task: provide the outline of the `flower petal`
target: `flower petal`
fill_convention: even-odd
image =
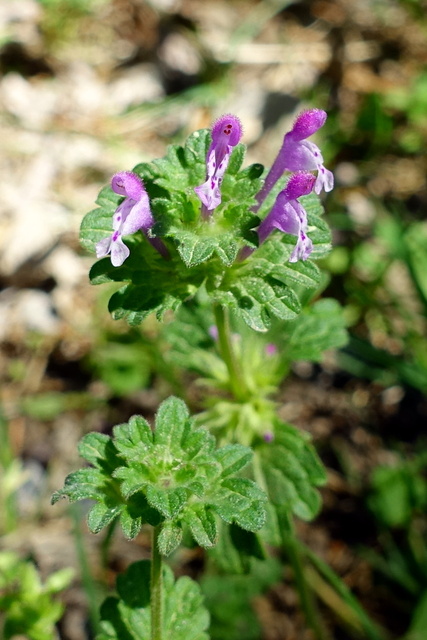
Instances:
[[[289,260],[289,262],[294,263],[300,259],[304,261],[308,258],[312,251],[313,247],[312,241],[308,237],[305,233],[301,231],[298,237],[298,240]]]
[[[140,229],[146,231],[152,227],[154,223],[154,220],[151,212],[148,194],[144,191],[141,195],[140,200],[134,203],[124,221],[121,230],[121,235],[126,235],[134,233]]]
[[[109,254],[112,240],[111,236],[108,237],[103,239],[97,243],[95,249],[97,258],[101,258],[106,256]]]
[[[111,261],[112,265],[116,267],[121,266],[126,259],[130,254],[129,248],[124,244],[120,235],[119,235],[116,240],[111,243]]]

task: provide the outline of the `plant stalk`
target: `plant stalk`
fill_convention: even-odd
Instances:
[[[221,355],[228,371],[230,382],[230,388],[233,395],[236,400],[241,401],[245,400],[247,396],[247,391],[240,365],[232,346],[230,326],[227,310],[220,304],[214,304],[214,311],[215,319],[218,332],[218,339]]]
[[[281,519],[282,537],[282,543],[294,573],[295,583],[299,596],[301,606],[304,612],[307,623],[313,631],[318,640],[330,640],[330,635],[325,628],[321,621],[313,595],[311,588],[307,581],[298,542],[295,536],[294,528],[291,516],[287,513],[282,515]]]
[[[151,574],[150,597],[151,621],[151,640],[162,640],[162,635],[163,627],[162,623],[163,617],[162,604],[162,559],[158,547],[158,539],[161,529],[161,525],[153,528],[151,562]]]

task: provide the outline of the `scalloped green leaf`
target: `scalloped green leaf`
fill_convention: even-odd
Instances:
[[[260,447],[260,453],[261,465],[267,488],[270,501],[278,507],[285,508],[304,520],[309,520],[316,516],[321,506],[321,499],[316,487],[326,483],[326,475],[325,470],[307,436],[290,425],[277,421],[275,428],[275,435],[274,446],[267,444]]]
[[[188,496],[188,492],[183,488],[166,489],[162,487],[160,488],[149,484],[146,488],[146,494],[149,504],[163,515],[166,519],[174,519],[183,509],[187,502]]]
[[[345,320],[342,308],[336,300],[326,298],[317,301],[310,307],[304,310],[298,318],[287,326],[287,351],[286,356],[289,361],[302,360],[320,361],[325,350],[344,346],[348,340],[348,336],[345,326]]]
[[[64,496],[73,501],[90,498],[96,503],[89,512],[88,521],[91,530],[97,532],[118,517],[125,535],[129,538],[134,537],[144,523],[155,525],[162,521],[166,528],[161,540],[161,548],[170,552],[179,539],[178,528],[186,522],[198,542],[212,545],[216,539],[215,521],[211,509],[247,529],[259,526],[261,506],[266,497],[251,480],[232,478],[234,474],[249,462],[251,451],[237,444],[217,450],[214,437],[205,429],[195,425],[184,402],[172,396],[161,404],[156,415],[154,432],[142,416],[134,416],[126,423],[113,427],[113,438],[100,434],[89,434],[82,439],[80,451],[94,466],[76,471],[66,478],[64,488],[53,495],[52,502]],[[227,500],[233,512],[227,512]]]
[[[162,402],[156,415],[156,427],[154,433],[154,443],[158,445],[163,445],[167,447],[172,451],[175,445],[179,446],[184,435],[189,419],[189,411],[184,401],[179,398],[172,396]]]
[[[178,547],[181,542],[183,533],[180,525],[173,521],[166,521],[163,525],[160,533],[158,537],[158,547],[161,554],[165,556],[169,555]]]
[[[253,455],[250,448],[239,444],[231,444],[218,449],[215,454],[215,457],[220,463],[222,467],[221,477],[224,478],[230,475],[232,475],[244,468],[251,460]]]
[[[205,505],[193,505],[187,508],[183,516],[183,520],[189,527],[193,537],[198,544],[204,548],[208,548],[215,545],[217,540],[217,529],[214,516],[211,510]]]
[[[265,508],[266,497],[263,491],[252,481],[246,478],[232,478],[228,477],[221,484],[210,501],[214,509],[223,520],[229,524],[236,523],[241,527],[250,531],[256,531],[262,527],[265,522],[266,515]]]
[[[297,296],[289,287],[278,280],[268,276],[262,277],[254,274],[249,267],[240,273],[231,282],[225,279],[217,289],[209,292],[218,302],[233,309],[251,328],[257,331],[264,332],[271,328],[271,316],[283,319],[295,319],[301,310],[301,305]]]

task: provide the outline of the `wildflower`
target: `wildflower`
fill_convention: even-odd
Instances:
[[[267,431],[263,433],[263,438],[266,443],[269,443],[273,441],[274,439],[274,435],[271,431]]]
[[[211,133],[212,139],[207,155],[206,161],[207,165],[207,175],[206,182],[194,188],[194,190],[202,203],[202,212],[205,217],[221,203],[221,197],[220,188],[223,177],[228,164],[233,147],[237,145],[241,138],[242,134],[242,127],[239,119],[235,115],[228,114],[222,116],[213,124]]]
[[[307,234],[307,214],[304,208],[297,199],[298,197],[309,194],[312,190],[316,179],[313,174],[306,172],[298,172],[291,175],[285,189],[280,192],[277,197],[274,205],[269,213],[259,226],[257,231],[261,245],[275,228],[285,233],[297,236],[297,243],[288,261],[295,262],[299,259],[306,260],[309,256],[312,250],[312,243]]]
[[[132,234],[139,230],[146,232],[151,228],[154,222],[150,207],[148,195],[141,179],[136,174],[129,172],[119,172],[112,177],[111,185],[114,192],[125,197],[113,215],[113,234],[97,243],[96,248],[96,254],[98,258],[104,257],[111,253],[112,266],[121,266],[130,253],[129,248],[123,243],[122,236]]]
[[[265,346],[265,355],[269,357],[275,356],[278,352],[278,350],[276,344],[272,343],[267,343]]]
[[[327,115],[322,109],[312,109],[303,112],[298,116],[291,131],[286,134],[280,151],[267,176],[263,187],[257,195],[258,204],[255,210],[257,210],[275,184],[283,174],[285,170],[294,171],[308,171],[317,170],[318,174],[314,186],[315,193],[319,194],[322,188],[327,192],[332,190],[334,183],[333,173],[323,166],[323,157],[317,145],[306,139],[324,125]]]
[[[210,325],[208,329],[208,333],[211,338],[215,341],[218,341],[219,334],[218,329],[216,325]]]

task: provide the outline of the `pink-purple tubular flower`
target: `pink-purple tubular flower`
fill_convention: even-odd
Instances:
[[[242,127],[239,119],[235,115],[227,114],[222,116],[213,124],[211,133],[212,139],[207,155],[206,161],[207,165],[207,175],[206,182],[194,188],[194,190],[202,203],[202,213],[206,216],[221,203],[221,199],[220,186],[232,152],[232,148],[238,144],[242,135]]]
[[[259,226],[257,231],[260,243],[264,242],[274,229],[293,235],[297,236],[297,243],[288,261],[295,262],[299,259],[306,260],[309,256],[313,247],[312,242],[307,235],[307,214],[304,208],[297,199],[301,196],[309,194],[312,190],[316,180],[313,174],[306,172],[298,172],[291,175],[285,189],[280,192],[277,197],[274,205],[269,213]]]
[[[121,266],[130,253],[129,248],[123,243],[122,236],[132,234],[139,230],[146,232],[152,227],[154,222],[150,207],[148,195],[141,179],[136,174],[129,172],[121,172],[114,175],[111,182],[111,186],[114,192],[126,197],[116,210],[113,216],[113,234],[97,243],[96,252],[97,257],[101,258],[111,254],[111,261],[114,266]]]
[[[327,192],[332,190],[334,184],[333,173],[324,167],[322,155],[317,145],[306,139],[323,126],[327,117],[326,112],[320,109],[311,109],[301,113],[297,118],[291,131],[286,134],[280,151],[267,176],[263,187],[257,195],[258,204],[254,210],[257,210],[275,184],[281,177],[285,171],[308,171],[317,170],[318,174],[314,184],[314,190],[318,195],[323,188]]]

